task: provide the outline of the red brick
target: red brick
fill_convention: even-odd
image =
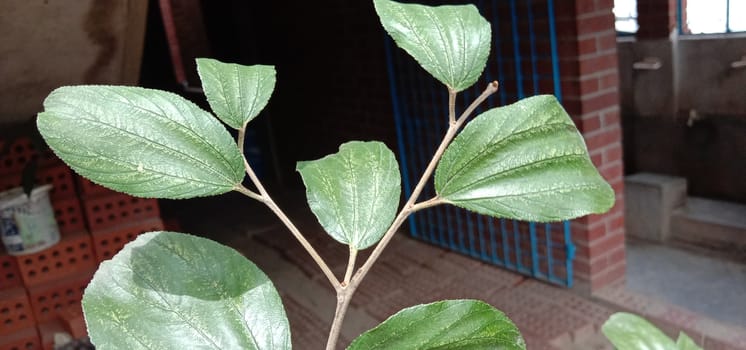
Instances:
[[[61,320],[54,320],[40,323],[37,327],[40,337],[42,345],[42,349],[47,350],[54,350],[54,335],[57,333],[62,333],[66,331],[64,324]]]
[[[575,79],[562,79],[561,84],[561,88],[563,96],[580,96],[580,86],[579,82]],[[542,80],[542,82],[546,82],[550,80]]]
[[[569,56],[560,56],[560,63],[559,61],[561,77],[563,79],[570,79],[577,78],[580,74],[580,63],[578,60],[577,56],[571,56],[567,58]]]
[[[583,58],[579,61],[579,71],[580,75],[587,75],[606,70],[614,68],[617,68],[618,60],[616,53],[606,53],[595,56]]]
[[[91,232],[120,225],[124,223],[133,221],[159,217],[160,213],[158,203],[156,199],[146,199],[134,197],[124,194],[114,193],[100,196],[87,197],[83,199],[83,205],[85,210],[87,226]]]
[[[33,313],[29,299],[25,289],[21,287],[11,288],[13,289],[0,290],[0,336],[4,337],[17,331],[25,328],[32,327],[35,323]]]
[[[43,322],[59,318],[68,307],[80,307],[84,290],[92,278],[95,271],[96,270],[92,269],[87,271],[48,282],[44,284],[29,288],[29,296],[34,314],[35,318],[38,322]]]
[[[610,253],[608,257],[609,263],[609,265],[616,265],[622,262],[622,261],[626,261],[626,251],[625,247],[621,247],[616,250]]]
[[[32,254],[15,257],[25,285],[29,287],[40,285],[53,280],[63,278],[84,271],[94,269],[96,265],[95,258],[91,242],[91,238],[86,231],[80,231],[75,233],[62,235],[61,241],[54,246],[45,250]]]
[[[577,47],[577,53],[574,53],[575,56],[582,57],[588,55],[594,54],[598,52],[597,42],[596,39],[591,37],[591,38],[582,39],[578,40]],[[574,54],[568,54],[568,57]]]
[[[601,152],[596,154],[594,154],[591,156],[591,160],[595,167],[599,168],[600,167],[603,165],[603,160]]]
[[[41,152],[36,151],[33,143],[29,137],[21,137],[10,141],[0,139],[0,150],[4,150],[7,143],[8,153],[4,154],[0,163],[0,174],[8,174],[21,173],[25,166],[33,159],[37,159],[39,167],[51,166],[55,164],[60,164],[60,160],[54,156],[50,150],[46,149]]]
[[[578,32],[579,35],[590,34],[594,34],[615,29],[615,20],[612,11],[600,11],[593,14],[594,15],[582,16],[577,20]]]
[[[591,94],[595,93],[599,91],[599,79],[594,77],[588,78],[585,77],[581,80],[580,85],[580,90],[583,95]]]
[[[578,257],[574,260],[573,265],[573,272],[576,276],[579,274],[586,276],[590,276],[590,270],[591,270],[589,262],[585,259],[580,259],[582,258]]]
[[[96,184],[85,178],[80,176],[76,176],[76,181],[79,193],[84,197],[91,196],[107,194],[115,193],[115,192]]]
[[[621,214],[618,215],[609,219],[606,223],[606,228],[608,232],[613,232],[621,228],[624,228],[625,222],[625,216]]]
[[[584,98],[582,101],[582,108],[583,114],[590,113],[607,109],[610,107],[614,107],[619,105],[619,96],[617,90],[608,90],[592,97]]]
[[[595,2],[591,0],[592,1],[575,1],[575,14],[581,16],[579,15],[589,14],[597,11],[596,10]]]
[[[611,251],[616,249],[621,246],[624,246],[625,238],[625,234],[613,234],[615,235],[610,235],[590,243],[589,252],[589,257],[592,259],[597,256],[603,255]]]
[[[596,44],[598,48],[599,52],[604,52],[612,50],[616,51],[617,45],[617,36],[612,33],[596,36]]]
[[[0,290],[5,289],[14,288],[12,287],[22,286],[23,283],[20,274],[16,261],[12,256],[8,255],[1,250],[0,251]]]
[[[63,309],[60,314],[60,317],[64,324],[66,330],[76,339],[81,339],[88,336],[87,329],[82,309],[80,305],[73,305],[75,306],[70,306]]]
[[[597,130],[601,128],[601,119],[598,115],[593,115],[586,118],[582,118],[581,125],[579,129],[584,133],[588,133]]]
[[[613,145],[610,147],[604,149],[603,152],[603,159],[604,163],[609,163],[617,161],[620,161],[622,158],[622,148],[620,144],[616,144],[618,145]]]
[[[603,167],[600,168],[600,172],[603,177],[608,181],[614,180],[623,177],[623,167],[621,162],[618,161],[613,163],[605,163]]]
[[[618,127],[613,127],[610,129],[604,130],[598,133],[594,133],[591,137],[586,137],[585,141],[589,151],[600,149],[606,146],[620,143],[621,137],[621,133]]]
[[[619,195],[624,193],[624,184],[623,179],[619,179],[618,181],[611,181],[609,182],[611,185],[615,193],[615,194]]]
[[[605,74],[600,77],[599,76],[599,81],[600,89],[605,89],[614,88],[619,86],[619,78],[617,72],[610,72],[606,74]]]
[[[41,350],[42,348],[37,329],[34,325],[15,332],[12,334],[0,336],[0,350]]]
[[[612,11],[612,10],[614,6],[614,0],[594,0],[595,6],[596,11],[604,11],[604,10],[608,11]]]
[[[125,244],[133,240],[141,233],[152,231],[159,231],[164,229],[163,222],[158,218],[154,218],[141,221],[125,222],[118,226],[92,232],[92,237],[94,249],[97,261],[101,262],[112,257],[123,248]]]
[[[67,233],[77,232],[85,229],[85,222],[83,219],[83,215],[79,199],[76,197],[70,197],[66,198],[60,198],[52,200],[52,205],[60,233],[64,234]]]
[[[606,231],[605,221],[600,221],[590,225],[583,225],[579,224],[571,227],[573,231],[573,237],[577,232],[577,238],[581,239],[586,242],[592,242],[605,235]]]
[[[619,107],[615,107],[601,113],[601,118],[603,127],[610,127],[616,125],[618,125],[620,120],[619,115]]]
[[[617,265],[612,267],[611,267],[606,271],[602,273],[598,273],[590,278],[591,282],[591,292],[596,291],[604,287],[624,281],[626,270],[626,263],[621,263]]]

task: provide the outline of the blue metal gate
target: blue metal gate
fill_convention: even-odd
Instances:
[[[478,215],[452,206],[437,206],[418,213],[409,218],[409,228],[413,237],[543,280],[566,286],[572,286],[572,261],[575,248],[571,242],[569,222],[545,224],[496,219]],[[494,79],[500,82],[499,92],[491,97],[477,110],[477,114],[495,106],[505,105],[529,95],[552,93],[561,99],[556,33],[553,12],[553,0],[485,0],[475,2],[481,14],[491,21],[493,36],[492,51],[482,80],[458,96],[461,111]],[[421,69],[414,60],[401,50],[387,37],[386,50],[391,94],[394,110],[405,195],[409,195],[428,163],[447,128],[447,89]],[[420,198],[431,198],[435,193],[431,182],[424,190]]]

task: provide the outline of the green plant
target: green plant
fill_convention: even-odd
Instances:
[[[636,315],[628,313],[621,312],[613,315],[603,324],[602,331],[604,334],[618,350],[644,350],[648,349],[671,350],[703,350],[690,337],[683,332],[680,332],[676,342],[671,339],[656,327],[644,319]]]
[[[38,127],[51,148],[78,173],[101,185],[136,196],[166,198],[190,198],[236,191],[265,204],[285,225],[315,261],[337,293],[337,306],[326,349],[335,349],[343,318],[354,293],[404,220],[414,212],[438,205],[449,204],[492,216],[541,222],[567,219],[608,210],[614,203],[614,192],[593,167],[581,137],[570,118],[553,96],[537,96],[485,112],[465,124],[476,107],[499,88],[495,81],[457,117],[455,105],[457,93],[476,83],[485,66],[491,41],[491,28],[474,6],[448,6],[434,7],[377,0],[373,2],[383,25],[395,42],[449,89],[448,130],[412,194],[400,210],[400,174],[394,154],[383,143],[352,141],[341,146],[339,152],[321,159],[298,163],[297,169],[306,185],[310,208],[331,237],[350,248],[349,264],[340,280],[269,195],[242,154],[246,127],[267,103],[274,88],[275,72],[271,66],[243,66],[198,58],[198,71],[212,111],[223,123],[238,130],[237,144],[213,115],[171,93],[134,87],[96,86],[61,87],[50,94],[38,119]],[[159,348],[290,349],[289,326],[278,294],[267,277],[249,261],[231,249],[202,238],[171,232],[154,232],[141,235],[111,260],[102,263],[82,300],[91,339],[101,349]],[[406,308],[353,341],[349,349],[526,348],[519,331],[503,313],[478,300],[450,300]],[[433,174],[437,196],[418,202],[422,189]],[[368,259],[356,270],[357,251],[375,246]],[[246,173],[255,189],[241,185]]]

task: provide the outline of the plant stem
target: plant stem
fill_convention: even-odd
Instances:
[[[326,346],[326,350],[335,350],[341,329],[342,324],[350,303],[353,294],[355,290],[353,289],[343,288],[337,292],[337,302],[334,320],[332,324]]]
[[[400,226],[408,216],[416,211],[443,203],[442,199],[437,196],[424,202],[415,203],[436,167],[445,150],[471,113],[485,100],[498,89],[498,82],[494,81],[480,94],[461,115],[458,119],[455,119],[455,110],[451,109],[451,100],[455,101],[455,93],[449,89],[449,96],[453,95],[453,99],[449,98],[449,120],[452,116],[456,121],[451,123],[443,139],[408,200],[391,225],[365,262],[352,277],[349,282],[342,285],[337,291],[337,306],[326,349],[334,350],[339,336],[340,329],[352,296],[363,279],[377,260]]]
[[[246,172],[259,192],[259,195],[241,185],[237,186],[235,190],[263,203],[270,209],[291,232],[320,268],[336,291],[341,288],[341,284],[332,271],[323,259],[288,217],[274,201],[263,186],[246,159],[244,155],[244,148],[246,124],[238,130],[238,146],[243,159]]]
[[[454,89],[448,88],[449,98],[448,106],[449,108],[449,125],[452,125],[456,123],[455,109],[456,97],[457,93]]]
[[[421,202],[414,204],[411,208],[411,213],[413,213],[417,211],[431,207],[444,203],[444,202],[439,196],[435,196],[437,197],[434,197],[429,200]]]
[[[343,287],[349,284],[351,278],[354,271],[354,268],[358,251],[358,250],[350,246],[349,251],[349,256],[348,263],[343,282],[342,283]]]
[[[421,193],[447,147],[456,135],[459,129],[477,106],[498,90],[498,84],[495,80],[481,93],[461,115],[454,124],[450,124],[445,136],[412,193],[409,199],[397,216],[389,229],[384,235],[366,261],[352,278],[349,287],[355,288],[365,276],[378,258],[404,220],[412,213],[415,202]]]
[[[234,190],[243,194],[251,198],[261,202],[263,202],[266,200],[262,196],[241,185],[235,187]]]

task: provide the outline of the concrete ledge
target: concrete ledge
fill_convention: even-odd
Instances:
[[[625,226],[627,235],[654,241],[666,241],[670,236],[670,219],[674,210],[684,206],[686,202],[687,182],[684,178],[649,173],[639,173],[625,178],[625,213],[626,221]]]

